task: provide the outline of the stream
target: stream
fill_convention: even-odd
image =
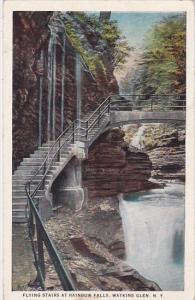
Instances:
[[[125,239],[126,253],[126,259],[127,263],[137,270],[140,274],[149,279],[154,281],[160,286],[162,290],[173,291],[183,290],[184,286],[184,200],[184,185],[179,183],[168,183],[164,188],[152,190],[145,192],[138,192],[125,197],[120,202],[120,210],[122,218]]]
[[[134,193],[120,198],[120,211],[122,219],[125,240],[126,256],[127,263],[138,271],[142,275],[148,279],[155,281],[163,290],[170,291],[178,291],[184,289],[184,205],[184,184],[176,181],[165,182],[165,187]],[[145,126],[142,124],[138,129],[131,142],[131,146],[143,149],[143,144]]]

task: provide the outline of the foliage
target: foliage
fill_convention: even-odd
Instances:
[[[88,66],[91,72],[95,73],[100,69],[106,74],[105,57],[105,52],[108,58],[109,55],[109,63],[112,69],[119,68],[124,64],[125,60],[129,53],[130,48],[129,47],[126,40],[122,36],[120,30],[118,29],[117,22],[107,19],[99,23],[99,18],[95,15],[89,15],[81,12],[68,13],[73,18],[68,18],[65,23],[66,32],[71,42],[76,51],[81,55]]]
[[[185,94],[186,76],[186,28],[185,15],[179,13],[179,15],[166,18],[161,22],[155,25],[151,31],[148,34],[144,51],[142,58],[143,64],[140,66],[139,71],[141,70],[141,74],[135,83],[135,89],[142,94]]]

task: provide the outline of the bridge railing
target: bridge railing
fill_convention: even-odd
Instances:
[[[186,99],[185,95],[134,95],[125,94],[121,95],[110,95],[91,115],[84,123],[85,132],[84,134],[87,140],[89,132],[96,127],[100,127],[102,118],[108,113],[112,111],[131,111],[136,110],[152,112],[155,111],[169,111],[182,110],[182,111],[186,109]]]
[[[168,111],[181,110],[185,110],[186,108],[186,102],[185,95],[131,95],[120,95],[121,99],[113,100],[112,98],[112,106],[111,106],[113,110],[134,110],[153,111]]]

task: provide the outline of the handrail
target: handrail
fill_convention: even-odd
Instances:
[[[47,249],[48,253],[53,263],[57,273],[62,286],[64,290],[72,291],[76,290],[76,288],[71,277],[71,276],[64,266],[62,259],[59,254],[53,242],[49,236],[43,223],[37,207],[33,200],[29,194],[26,185],[25,189],[28,196],[28,201],[30,210],[29,227],[29,232],[30,236],[35,260],[35,264],[37,271],[38,278],[40,282],[42,290],[45,290],[45,268],[44,253],[44,249],[43,244]],[[36,230],[37,242],[37,247],[34,241],[35,230]],[[33,223],[35,218],[35,224]]]
[[[58,143],[60,139],[68,130],[69,129],[70,129],[72,124],[68,126],[60,135],[56,140],[52,146],[51,146],[49,151],[43,162],[37,171],[31,178],[28,182],[28,184],[32,182],[33,180],[39,173],[43,167],[49,156],[49,155],[52,151],[54,147]]]
[[[85,122],[89,122],[89,121],[100,108],[108,101],[108,99],[112,97],[114,95],[111,95],[107,97],[99,106],[90,116],[87,120],[83,121]]]
[[[33,192],[32,194],[31,192],[31,196],[34,196],[39,188],[40,188],[45,178],[46,177],[49,170],[55,158],[58,154],[58,153],[65,144],[69,139],[69,138],[73,136],[73,132],[66,138],[65,142],[63,142],[53,155],[43,175],[39,183],[36,188]],[[29,183],[33,182],[31,181],[32,182],[27,182],[27,185],[29,185]]]

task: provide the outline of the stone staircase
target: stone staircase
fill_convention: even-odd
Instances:
[[[44,171],[37,173],[41,168],[45,159],[52,157],[59,147],[56,141],[51,141],[44,144],[40,147],[33,153],[28,158],[24,158],[12,176],[12,222],[17,223],[23,223],[27,222],[28,211],[27,210],[27,195],[25,189],[25,184],[31,180],[30,189],[30,194],[34,191],[43,179]],[[58,161],[54,160],[51,163],[44,179],[44,184],[39,187],[35,194],[32,196],[34,200],[39,200],[39,203],[43,202],[48,201],[49,195],[53,181],[57,178],[58,175],[63,169],[73,156],[77,156],[77,150],[76,142],[82,142],[86,150],[91,144],[98,136],[108,123],[109,121],[109,114],[104,114],[98,124],[94,124],[89,131],[86,138],[86,134],[78,134],[78,128],[80,133],[83,131],[77,127],[74,130],[74,143],[69,142],[65,143],[63,147],[60,151],[60,157],[58,157]],[[59,140],[62,145],[70,133],[70,130]],[[86,114],[82,120],[84,122],[89,119],[90,114]],[[90,119],[91,125],[97,117],[94,115]],[[80,126],[82,127],[82,121]]]

